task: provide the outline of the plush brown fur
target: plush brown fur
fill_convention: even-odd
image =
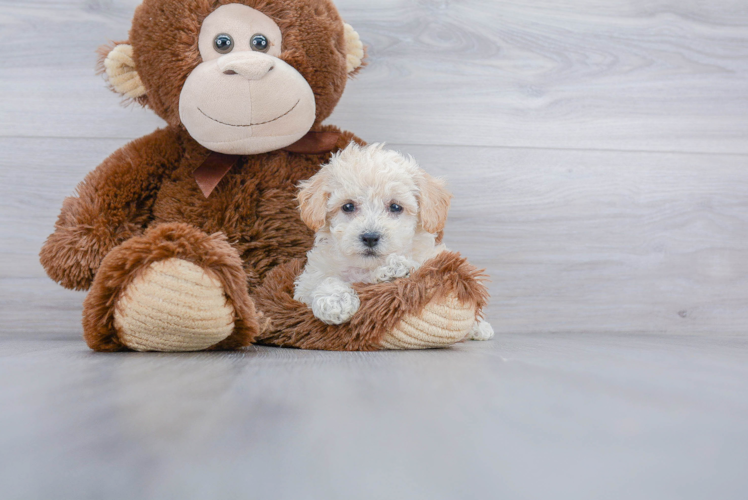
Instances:
[[[321,124],[333,111],[344,91],[347,82],[345,38],[343,22],[334,4],[328,0],[159,0],[146,0],[137,8],[130,33],[130,41],[134,50],[134,59],[139,74],[147,91],[147,97],[140,99],[171,125],[180,125],[178,105],[180,92],[188,76],[201,61],[197,40],[203,20],[219,6],[231,3],[240,3],[259,10],[274,20],[280,28],[283,36],[283,50],[280,58],[300,72],[311,86],[316,98],[317,114],[315,125]]]
[[[298,259],[277,267],[268,276],[264,283],[253,295],[257,308],[262,311],[261,331],[255,342],[269,345],[315,349],[355,351],[368,351],[380,349],[383,338],[407,315],[418,315],[429,302],[454,293],[462,303],[475,305],[477,313],[485,306],[489,294],[482,281],[486,276],[458,254],[446,252],[427,262],[408,278],[386,283],[372,285],[358,284],[354,285],[361,301],[360,309],[349,323],[338,325],[327,325],[316,319],[307,306],[293,300],[295,278],[303,271],[304,259]]]
[[[162,224],[149,229],[143,236],[130,239],[109,253],[103,261],[92,288],[84,302],[84,337],[90,348],[99,351],[118,351],[127,349],[118,338],[114,325],[114,312],[118,300],[127,287],[153,263],[172,258],[178,258],[191,262],[205,270],[211,277],[217,278],[223,287],[228,303],[233,306],[236,315],[234,331],[228,338],[210,349],[215,350],[230,350],[250,344],[258,333],[257,316],[253,304],[248,295],[246,279],[239,256],[223,234],[217,233],[210,236],[186,224]]]
[[[84,304],[84,335],[91,348],[103,351],[126,350],[112,322],[121,292],[152,263],[173,257],[189,260],[220,280],[238,318],[234,333],[213,349],[233,349],[249,344],[257,334],[257,318],[249,293],[254,294],[272,322],[261,340],[279,345],[327,349],[373,349],[384,331],[407,312],[417,311],[432,296],[450,289],[481,306],[486,291],[477,284],[477,272],[458,257],[445,258],[418,271],[409,280],[359,289],[364,307],[350,327],[324,328],[297,304],[290,300],[288,290],[301,261],[287,266],[282,265],[303,257],[313,244],[313,235],[300,218],[296,199],[297,183],[313,176],[332,154],[307,154],[279,151],[240,158],[206,200],[192,174],[211,153],[191,138],[178,119],[179,94],[188,75],[201,62],[197,47],[200,24],[216,7],[238,0],[145,0],[137,10],[130,35],[134,60],[148,95],[138,99],[170,123],[168,127],[124,146],[84,179],[74,196],[66,199],[54,231],[41,250],[41,261],[49,276],[69,289],[86,290],[93,286]],[[316,96],[317,118],[313,131],[341,132],[336,127],[319,125],[332,112],[344,89],[347,79],[343,24],[331,0],[240,0],[244,4],[259,9],[277,22],[284,35],[282,58],[298,70],[309,82]],[[335,150],[345,148],[352,140],[364,144],[351,133],[341,133]]]
[[[49,237],[40,254],[41,262],[50,277],[67,288],[78,290],[86,290],[90,287],[96,272],[107,253],[120,244],[135,236],[141,235],[151,221],[153,204],[165,173],[179,163],[183,151],[179,132],[173,129],[164,129],[134,141],[111,156],[79,184],[76,195],[65,200],[53,234]]]

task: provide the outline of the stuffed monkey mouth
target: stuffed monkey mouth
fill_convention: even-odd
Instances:
[[[277,117],[271,120],[266,121],[257,123],[253,123],[245,125],[239,125],[226,123],[216,119],[212,117],[205,113],[202,109],[198,107],[198,111],[206,117],[211,120],[215,122],[226,126],[244,128],[271,123],[276,121],[286,116],[292,112],[298,105],[301,101],[300,98],[288,111]]]

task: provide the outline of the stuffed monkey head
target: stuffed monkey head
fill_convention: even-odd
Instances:
[[[110,84],[115,91],[150,108],[171,125],[182,125],[195,140],[207,149],[221,153],[242,155],[257,154],[281,149],[295,143],[330,115],[342,95],[348,78],[360,69],[364,55],[363,45],[355,31],[341,19],[331,0],[145,0],[136,10],[129,42],[119,43],[103,51],[105,71]]]

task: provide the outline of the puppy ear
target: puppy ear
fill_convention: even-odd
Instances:
[[[99,63],[98,68],[100,73],[104,73],[111,89],[126,98],[144,104],[146,100],[146,90],[138,73],[133,58],[133,47],[127,42],[115,42],[112,44],[104,46],[99,49]]]
[[[304,223],[311,229],[316,232],[325,226],[327,217],[327,204],[329,197],[329,193],[325,188],[327,181],[327,177],[323,169],[308,181],[302,181],[299,185],[300,189],[298,196],[301,217]]]
[[[441,179],[435,178],[424,172],[418,178],[420,219],[422,227],[429,233],[437,233],[442,230],[445,226],[451,201],[452,195],[445,187],[445,181]]]
[[[347,23],[344,23],[346,50],[347,71],[350,76],[355,75],[360,68],[365,65],[364,61],[365,57],[365,49],[359,35],[351,25]]]

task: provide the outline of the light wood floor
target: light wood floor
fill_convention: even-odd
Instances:
[[[415,156],[428,171],[446,177],[455,196],[446,242],[492,274],[490,316],[498,338],[431,352],[348,354],[253,348],[241,353],[181,355],[96,355],[80,339],[81,294],[62,290],[46,277],[37,260],[38,249],[51,230],[62,201],[86,174],[117,148],[163,124],[151,111],[123,107],[94,74],[95,48],[108,41],[125,39],[136,0],[0,0],[0,383],[0,499],[262,498],[319,499],[561,498],[742,499],[748,497],[748,161],[748,4],[743,0],[541,0],[338,0],[339,9],[369,46],[370,64],[349,87],[331,122]]]

